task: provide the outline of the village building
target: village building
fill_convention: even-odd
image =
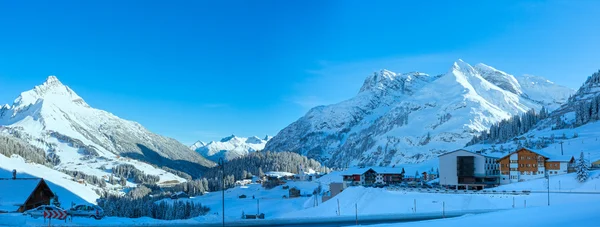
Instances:
[[[27,210],[35,208],[42,205],[50,205],[51,200],[54,196],[54,194],[50,188],[44,180],[40,178],[16,178],[15,174],[12,178],[0,178],[0,188],[6,189],[2,192],[7,194],[0,194],[0,212],[23,212]]]
[[[300,197],[300,195],[301,191],[298,188],[294,187],[292,188],[290,188],[288,192],[289,192],[289,197],[287,198],[295,198]]]
[[[287,180],[294,180],[294,174],[287,172],[268,172],[266,173],[265,174],[266,180],[262,182],[263,187],[267,188],[268,189],[276,187],[285,184]]]
[[[499,165],[496,161],[500,158],[497,157],[469,151],[462,149],[461,149],[443,154],[439,156],[439,177],[440,185],[447,188],[464,189],[480,189],[492,187],[499,185],[499,180],[500,170]]]
[[[182,191],[178,192],[177,192],[171,195],[171,199],[177,199],[190,198],[190,196],[186,193]]]
[[[347,185],[354,186],[360,185],[364,186],[393,185],[399,184],[402,182],[404,175],[402,168],[390,167],[356,167],[346,170],[343,174],[343,180]]]
[[[557,175],[575,172],[575,160],[573,156],[557,155],[553,155],[540,151],[525,148],[521,148],[499,159],[501,174],[500,184],[506,184],[524,181],[534,179],[543,178],[547,175]]]
[[[598,160],[597,160],[591,163],[591,167],[594,169],[600,169],[600,159]]]
[[[329,200],[339,194],[346,188],[346,184],[345,183],[333,182],[329,184],[329,188],[330,190],[325,193],[326,194],[322,196],[322,202],[325,202]]]

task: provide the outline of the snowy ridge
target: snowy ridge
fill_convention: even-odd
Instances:
[[[476,132],[488,129],[490,125],[513,115],[525,112],[530,109],[540,110],[542,106],[564,102],[572,92],[568,88],[535,79],[536,83],[522,85],[514,76],[480,63],[474,67],[461,60],[457,60],[446,74],[434,77],[423,73],[397,74],[386,69],[367,77],[357,96],[337,104],[314,107],[306,115],[282,130],[266,145],[265,150],[276,151],[293,151],[321,161],[330,166],[369,165],[379,165],[388,166],[404,163],[417,163],[435,158],[439,154],[462,147],[469,141]],[[561,91],[549,96],[538,97],[527,92],[545,90],[552,91]]]
[[[232,135],[224,138],[219,141],[213,141],[206,143],[198,141],[189,147],[200,154],[204,157],[214,162],[218,162],[219,158],[222,158],[227,161],[231,160],[235,158],[243,156],[253,152],[263,150],[267,142],[271,137],[267,136],[263,139],[259,138],[255,136],[246,138],[244,137],[239,137]]]
[[[53,169],[60,170],[78,171],[105,179],[111,174],[109,169],[120,164],[131,164],[146,174],[160,176],[159,184],[166,182],[184,182],[184,179],[166,171],[160,167],[165,167],[198,175],[202,169],[215,165],[176,140],[152,133],[136,122],[121,119],[108,112],[92,108],[79,96],[71,89],[63,84],[54,76],[50,76],[44,83],[20,94],[10,106],[6,105],[0,108],[0,134],[15,137],[60,158],[60,163]],[[127,185],[136,185],[131,182]],[[114,186],[109,184],[108,189]]]

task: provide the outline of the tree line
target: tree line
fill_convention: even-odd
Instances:
[[[109,194],[99,200],[98,204],[104,211],[106,216],[134,218],[147,217],[164,220],[187,219],[200,216],[205,215],[211,210],[207,207],[189,200],[183,201],[171,201],[165,196],[156,197],[152,196],[135,197],[133,196],[121,196]]]
[[[470,142],[468,142],[466,146],[468,146],[480,143],[486,143],[490,144],[495,143],[501,143],[506,142],[516,137],[525,133],[534,128],[537,123],[542,120],[548,118],[549,114],[547,110],[543,106],[539,113],[532,109],[522,114],[513,116],[513,117],[501,121],[492,125],[488,131],[483,131],[478,135],[474,136]]]
[[[89,175],[84,173],[80,171],[74,171],[62,169],[60,169],[61,172],[66,173],[66,174],[71,176],[76,180],[82,179],[87,183],[103,188],[107,186],[106,182],[103,178],[95,176],[96,175]]]
[[[130,164],[120,164],[112,168],[112,172],[116,177],[128,179],[132,180],[134,183],[143,184],[153,184],[157,183],[160,179],[160,177],[155,175],[147,174],[146,174],[138,169],[134,166]]]
[[[10,157],[14,154],[18,155],[28,161],[50,167],[60,164],[60,158],[54,153],[50,151],[47,155],[44,150],[31,145],[11,136],[0,136],[0,154]]]

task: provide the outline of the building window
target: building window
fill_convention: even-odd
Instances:
[[[532,158],[528,156],[527,155],[527,160],[530,160]]]
[[[533,167],[537,167],[537,164],[533,164]]]
[[[524,167],[524,164],[520,164],[520,167]]]
[[[530,167],[530,164],[526,164],[526,167]]]

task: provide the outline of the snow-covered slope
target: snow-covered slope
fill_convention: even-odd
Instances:
[[[489,134],[485,140],[479,139],[478,143],[472,145],[464,148],[473,151],[496,152],[507,153],[513,151],[519,147],[526,147],[532,149],[540,150],[551,155],[570,155],[576,158],[583,152],[587,160],[595,161],[600,159],[600,142],[598,139],[600,136],[600,72],[597,72],[586,80],[582,87],[557,109],[549,113],[548,117],[541,120],[531,129],[520,134],[511,134],[511,137],[504,141],[495,138]],[[514,122],[510,122],[498,129],[499,131],[510,132],[510,131],[519,132],[523,131]]]
[[[337,104],[314,107],[306,115],[282,130],[266,145],[265,150],[298,152],[321,161],[330,166],[365,165],[392,165],[402,163],[415,163],[434,158],[441,153],[463,147],[476,132],[486,130],[491,124],[533,108],[539,110],[543,106],[564,102],[572,92],[562,92],[570,89],[547,82],[540,82],[523,85],[514,76],[482,64],[473,67],[459,59],[445,75],[432,76],[417,72],[401,74],[383,70],[367,78],[357,96]],[[557,94],[540,97],[527,93],[545,89],[551,92],[558,90]]]
[[[204,157],[214,162],[218,162],[219,158],[223,158],[227,161],[235,158],[240,157],[253,152],[263,150],[266,143],[271,137],[267,136],[263,139],[259,138],[255,136],[247,138],[239,137],[232,135],[224,138],[219,141],[213,141],[206,143],[198,141],[189,147],[200,154]]]
[[[92,108],[70,88],[64,85],[54,76],[50,76],[42,85],[36,86],[31,90],[21,93],[14,101],[12,105],[6,105],[0,108],[0,134],[13,137],[46,151],[47,155],[60,157],[60,163],[55,163],[54,170],[62,170],[78,171],[99,177],[105,177],[111,174],[109,169],[120,164],[131,164],[146,174],[155,175],[160,177],[159,183],[168,182],[182,182],[184,179],[166,171],[167,168],[186,172],[192,175],[199,175],[206,167],[213,166],[213,162],[209,161],[176,140],[152,133],[136,122],[121,119],[108,112]]]

